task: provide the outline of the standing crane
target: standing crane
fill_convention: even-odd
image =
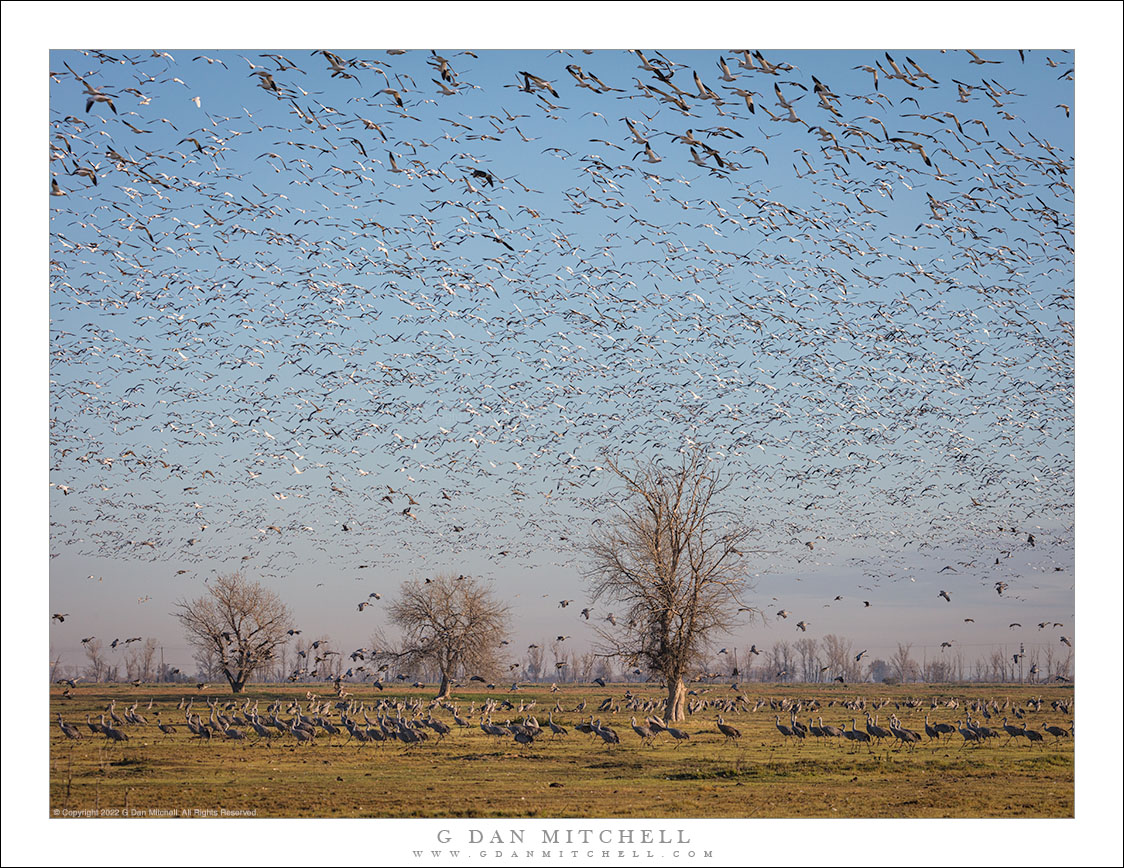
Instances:
[[[649,726],[638,724],[635,716],[631,716],[631,726],[636,733],[641,739],[641,743],[652,746],[653,732]]]
[[[854,744],[858,744],[865,743],[869,745],[871,741],[871,737],[868,733],[857,729],[855,718],[852,717],[852,730],[843,730],[843,735]]]
[[[75,740],[80,739],[80,731],[72,724],[63,721],[60,713],[58,716],[58,725],[62,732],[68,739]]]
[[[105,714],[101,715],[101,732],[110,740],[117,742],[125,741],[129,739],[128,735],[122,731],[106,724],[105,723]]]
[[[555,738],[559,736],[565,736],[567,733],[567,729],[559,724],[554,723],[552,717],[554,711],[548,712],[548,726],[552,733],[552,738]]]
[[[725,723],[720,713],[717,718],[717,726],[720,732],[725,735],[727,741],[732,740],[737,741],[741,736],[740,730],[732,726]]]

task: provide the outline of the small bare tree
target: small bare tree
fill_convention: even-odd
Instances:
[[[699,450],[686,454],[678,467],[668,468],[652,460],[633,470],[624,470],[614,458],[606,458],[607,467],[623,483],[624,495],[587,547],[590,564],[587,573],[593,601],[606,600],[618,606],[615,624],[597,627],[601,652],[624,660],[630,668],[639,666],[656,674],[667,686],[666,718],[670,721],[684,720],[686,698],[685,677],[703,663],[712,638],[737,627],[743,613],[756,613],[741,597],[750,586],[744,558],[752,531],[720,503],[729,484]]]
[[[384,660],[419,666],[431,665],[440,673],[441,683],[438,698],[450,696],[452,679],[462,675],[497,675],[501,667],[501,645],[508,637],[511,612],[483,582],[470,577],[446,574],[430,578],[407,581],[402,585],[399,597],[388,608],[389,620],[402,631],[401,641],[395,644],[378,635],[374,639],[377,658]]]
[[[953,665],[950,660],[942,658],[935,658],[930,660],[926,660],[924,664],[922,673],[924,682],[931,684],[949,682],[953,681]]]
[[[822,647],[830,672],[830,677],[843,676],[847,682],[862,681],[861,673],[862,667],[855,657],[851,641],[835,634],[826,634],[822,640]]]
[[[589,651],[579,656],[576,663],[574,676],[575,680],[585,683],[591,682],[594,676],[594,672],[597,660],[596,656],[593,652]]]
[[[917,665],[911,655],[912,643],[898,643],[897,650],[890,660],[891,667],[899,682],[904,683],[916,680],[917,676]]]
[[[565,646],[563,642],[553,641],[550,646],[550,650],[554,660],[553,675],[553,680],[566,682],[572,680],[573,675],[573,656]]]
[[[156,654],[159,648],[159,642],[153,637],[149,637],[145,641],[141,650],[140,659],[141,667],[140,677],[143,682],[151,682],[155,673],[155,662]]]
[[[539,681],[543,675],[543,669],[544,651],[542,645],[537,643],[529,646],[526,655],[526,662],[524,667],[528,680],[533,681]]]
[[[140,680],[140,649],[126,647],[123,657],[126,680],[131,681]]]
[[[786,682],[795,681],[793,670],[792,646],[787,641],[777,640],[767,651],[766,665],[769,671],[768,681]]]
[[[258,583],[252,582],[238,572],[228,575],[218,576],[209,583],[209,593],[190,602],[180,600],[174,613],[185,629],[189,642],[200,652],[212,650],[217,658],[219,671],[227,678],[233,693],[240,693],[249,679],[272,660],[278,650],[287,640],[286,630],[292,626],[291,614],[277,593]]]
[[[306,654],[310,669],[309,676],[324,680],[333,680],[342,673],[342,654],[334,648],[332,638],[327,635],[320,635],[309,645]]]
[[[106,669],[103,644],[100,639],[94,638],[83,646],[89,663],[86,669],[86,676],[90,681],[99,682],[103,679]]]
[[[817,658],[818,644],[814,638],[804,637],[794,643],[794,650],[800,655],[801,669],[801,679],[807,683],[820,681],[819,662]]]
[[[202,646],[204,647],[196,647],[193,653],[193,659],[196,665],[196,674],[201,681],[206,682],[214,681],[219,674],[217,653],[214,648]]]

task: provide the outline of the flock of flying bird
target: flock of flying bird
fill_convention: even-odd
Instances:
[[[570,575],[589,522],[598,522],[615,496],[599,449],[635,456],[701,448],[730,471],[732,492],[775,555],[759,571],[817,577],[841,567],[864,573],[863,596],[902,579],[940,580],[943,600],[989,588],[1016,604],[1073,575],[1073,58],[1067,51],[862,53],[851,70],[828,53],[716,52],[370,52],[347,56],[324,50],[301,54],[55,52],[51,66],[51,555],[146,562],[156,592],[225,567],[278,578],[302,564],[343,577],[416,573],[449,561]],[[340,602],[363,613],[380,594]],[[79,580],[52,575],[57,598]]]

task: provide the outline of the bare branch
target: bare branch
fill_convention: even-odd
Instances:
[[[442,678],[441,696],[447,693],[451,679],[464,675],[497,676],[501,667],[501,644],[508,636],[511,612],[480,580],[464,576],[440,575],[435,577],[403,583],[399,597],[388,608],[389,619],[402,631],[402,639],[394,648],[384,641],[375,649],[385,660],[414,665],[428,664],[437,668]]]
[[[252,582],[237,572],[229,575],[219,576],[209,583],[209,595],[190,601],[178,601],[174,614],[186,630],[189,641],[203,657],[214,656],[215,666],[226,677],[235,693],[240,692],[247,681],[271,659],[277,649],[287,642],[286,631],[292,624],[291,613],[275,592],[258,583]]]
[[[668,468],[653,460],[627,470],[611,455],[605,464],[622,482],[625,496],[615,506],[615,516],[596,532],[587,549],[589,565],[586,575],[593,598],[620,606],[611,626],[595,626],[600,641],[599,652],[625,659],[631,665],[645,667],[667,681],[669,692],[669,720],[681,719],[682,682],[692,668],[703,663],[712,637],[736,627],[746,613],[751,619],[757,610],[743,602],[742,593],[751,589],[745,558],[752,531],[719,505],[729,485],[719,467],[711,464],[700,450],[685,454],[679,467]]]

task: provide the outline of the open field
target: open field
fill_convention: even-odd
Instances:
[[[726,685],[714,685],[697,699],[817,700],[820,708],[800,713],[842,728],[853,716],[862,730],[866,714],[840,705],[862,697],[881,725],[895,712],[903,725],[922,734],[921,745],[901,749],[894,738],[868,749],[838,738],[784,739],[775,726],[776,713],[786,725],[790,714],[765,706],[756,711],[721,711],[726,722],[740,729],[741,739],[729,742],[716,728],[717,708],[698,708],[681,727],[691,738],[677,747],[666,732],[647,747],[629,725],[634,713],[641,724],[648,713],[627,709],[624,686],[527,687],[519,692],[455,692],[462,717],[489,698],[536,704],[529,711],[543,728],[556,702],[565,710],[553,716],[570,733],[551,740],[549,728],[530,747],[483,733],[474,714],[469,728],[457,727],[446,709],[434,707],[433,717],[452,726],[448,736],[408,747],[398,742],[360,744],[320,731],[312,742],[300,745],[290,733],[259,741],[246,726],[246,740],[202,739],[189,732],[177,704],[186,695],[205,722],[210,714],[207,697],[239,706],[256,701],[262,719],[269,703],[283,699],[282,720],[292,720],[287,703],[297,700],[307,715],[309,691],[328,704],[337,701],[329,685],[311,685],[252,685],[237,699],[215,686],[200,694],[192,686],[80,686],[69,700],[53,689],[50,704],[50,810],[153,816],[157,812],[251,812],[261,817],[1072,817],[1074,813],[1073,739],[1055,740],[1042,729],[1043,723],[1070,729],[1072,717],[1051,709],[1051,701],[1073,702],[1072,689],[1016,686],[747,685],[735,693]],[[1042,744],[996,737],[983,746],[967,746],[959,733],[935,743],[924,737],[924,719],[955,724],[974,700],[1007,704],[997,717],[971,716],[1001,732],[1001,716],[1044,734]],[[118,715],[135,702],[148,725],[123,724],[128,740],[116,744],[86,727],[87,714],[95,724],[114,698]],[[399,699],[429,707],[434,689],[377,690],[345,684],[374,721],[377,701]],[[573,731],[574,724],[592,715],[619,733],[620,744],[610,748],[598,737]],[[68,739],[56,723],[58,714],[81,731],[79,740]],[[661,695],[649,685],[632,685],[632,696],[658,700]],[[496,709],[493,722],[522,721],[524,713]],[[596,709],[610,695],[620,702],[616,714]],[[167,737],[156,726],[157,714],[178,731]],[[930,705],[954,696],[958,708]],[[1042,698],[1040,712],[1026,707],[1030,698]],[[585,699],[584,715],[573,711]],[[339,726],[337,710],[327,717]],[[1016,706],[1026,713],[1016,722]]]

